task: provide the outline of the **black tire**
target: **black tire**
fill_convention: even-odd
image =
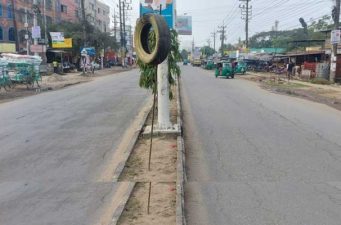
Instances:
[[[136,53],[141,61],[147,64],[157,65],[163,62],[167,57],[169,53],[171,45],[171,38],[170,31],[167,24],[165,20],[161,15],[153,14],[146,14],[141,18],[137,21],[134,38],[135,44]],[[154,50],[150,51],[149,47],[148,42],[149,33],[151,29],[155,32],[156,42]]]

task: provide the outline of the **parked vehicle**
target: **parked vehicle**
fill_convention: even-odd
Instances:
[[[42,79],[40,73],[39,68],[40,70],[40,65],[42,61],[41,57],[37,56],[32,56],[12,54],[3,53],[1,58],[7,62],[6,71],[3,75],[5,74],[5,76],[9,77],[12,83],[21,83],[26,84],[27,88],[32,87],[33,89],[35,82],[38,87],[40,87],[39,83]]]
[[[208,70],[213,70],[215,66],[213,60],[208,60],[206,63],[204,68]]]
[[[237,65],[235,69],[235,73],[238,74],[245,74],[247,69],[247,66],[245,62],[241,61],[240,60],[237,64]]]
[[[183,65],[188,65],[188,60],[186,59],[183,60]]]
[[[229,78],[234,78],[235,73],[231,63],[227,62],[218,62],[215,71],[215,76],[216,78],[220,77]]]

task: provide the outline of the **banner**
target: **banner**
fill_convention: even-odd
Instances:
[[[16,52],[16,48],[15,44],[9,43],[0,43],[0,53],[14,53]]]
[[[34,26],[36,27],[32,27],[32,38],[35,39],[40,39],[41,37],[41,30],[40,26]]]
[[[51,36],[52,43],[64,42],[64,33],[62,32],[50,32],[50,36]]]
[[[72,38],[64,38],[64,41],[60,42],[61,41],[57,42],[53,42],[52,40],[52,48],[71,48],[73,47],[72,42]]]
[[[177,16],[176,23],[176,29],[179,35],[192,35],[192,17],[190,16]]]
[[[173,29],[175,26],[174,17],[175,19],[175,0],[140,0],[140,16],[143,16],[144,14],[151,13],[160,14],[160,5],[161,7],[161,14],[165,19],[169,27],[169,28]]]
[[[341,31],[339,30],[332,30],[331,35],[331,44],[336,44],[340,43],[340,39]]]
[[[34,53],[42,53],[46,52],[46,45],[31,45],[30,47],[30,51]]]

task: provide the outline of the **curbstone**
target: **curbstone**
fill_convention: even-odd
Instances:
[[[184,199],[184,183],[186,179],[185,170],[185,148],[183,136],[183,125],[181,113],[182,113],[181,103],[180,92],[180,85],[179,78],[176,79],[177,89],[177,122],[180,128],[180,134],[177,139],[177,145],[178,149],[177,156],[177,169],[176,192],[176,225],[186,225],[186,221],[184,207],[185,206]]]

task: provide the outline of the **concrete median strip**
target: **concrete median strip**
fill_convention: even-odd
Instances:
[[[184,193],[185,171],[185,153],[184,140],[182,136],[182,130],[181,107],[179,81],[173,91],[177,94],[172,104],[172,123],[177,123],[180,131],[178,134],[156,134],[153,143],[153,153],[151,170],[147,169],[148,156],[146,158],[146,152],[149,147],[149,138],[141,134],[142,126],[150,124],[150,118],[145,114],[143,124],[139,124],[141,129],[135,132],[129,144],[126,144],[126,150],[115,168],[114,181],[118,180],[123,182],[134,183],[135,188],[132,190],[130,198],[125,199],[126,203],[122,209],[116,210],[112,225],[119,224],[123,225],[128,224],[157,224],[164,223],[168,224],[185,225],[186,223],[184,209]],[[147,205],[148,187],[152,194],[150,205],[150,214],[147,214]]]

